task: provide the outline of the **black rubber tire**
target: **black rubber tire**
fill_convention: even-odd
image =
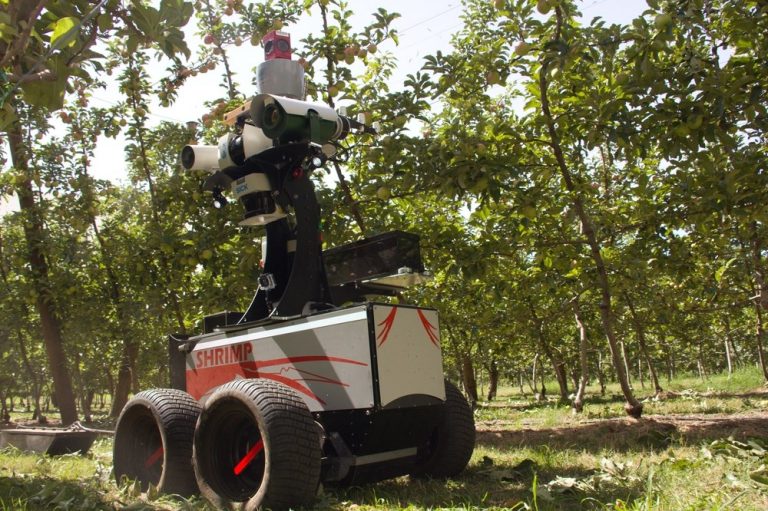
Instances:
[[[475,428],[472,410],[464,396],[456,386],[445,380],[446,399],[442,420],[433,433],[429,445],[425,450],[422,458],[411,472],[412,477],[448,478],[457,476],[465,469],[473,453],[475,442]]]
[[[174,389],[154,389],[137,393],[124,407],[117,422],[115,433],[113,456],[114,473],[118,482],[124,477],[139,481],[143,492],[147,490],[150,483],[163,493],[187,496],[199,493],[192,465],[192,445],[195,425],[201,410],[200,405],[187,393]]]
[[[321,460],[320,433],[307,406],[297,393],[283,384],[265,379],[239,379],[219,387],[206,401],[196,427],[194,441],[194,468],[201,494],[215,506],[228,509],[235,503],[243,503],[242,509],[250,511],[267,508],[274,510],[292,508],[308,504],[315,498],[320,480]]]

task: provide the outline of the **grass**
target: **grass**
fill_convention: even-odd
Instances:
[[[313,509],[348,510],[508,509],[521,510],[567,510],[667,511],[763,510],[768,507],[768,416],[756,414],[765,411],[768,400],[758,391],[762,381],[758,372],[745,370],[729,379],[715,376],[705,383],[689,378],[664,386],[678,393],[662,401],[653,401],[647,396],[645,413],[664,418],[637,422],[625,420],[614,388],[605,399],[591,394],[582,416],[573,416],[568,406],[553,401],[536,402],[511,388],[502,388],[497,402],[483,404],[476,412],[479,442],[467,471],[452,481],[396,479],[359,487],[321,490]],[[184,500],[174,497],[142,494],[131,484],[117,485],[111,477],[111,439],[100,439],[87,456],[49,457],[22,453],[11,449],[0,451],[0,511],[50,509],[210,510],[209,506],[198,499]],[[752,429],[735,429],[737,437],[732,438],[728,428],[675,429],[665,422],[669,417],[697,415],[698,419],[742,412],[756,421]]]

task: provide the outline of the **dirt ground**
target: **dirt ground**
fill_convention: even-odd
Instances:
[[[731,437],[738,440],[768,436],[768,410],[756,410],[742,413],[683,414],[663,415],[644,415],[641,419],[623,418],[580,419],[576,416],[566,425],[546,428],[537,427],[535,421],[493,420],[476,422],[478,443],[499,447],[517,446],[524,447],[547,445],[551,447],[592,449],[607,448],[626,450],[642,445],[652,448],[663,448],[673,442],[680,444],[694,444],[706,441]],[[768,389],[756,389],[755,391],[737,395],[742,398],[768,399]],[[667,399],[679,397],[673,393],[666,393],[662,398]],[[713,396],[725,396],[713,392]],[[703,392],[702,397],[708,396]]]
[[[703,441],[732,437],[736,439],[763,437],[768,433],[768,412],[752,412],[740,414],[653,415],[646,416],[638,420],[628,418],[585,420],[567,426],[541,429],[525,428],[514,428],[509,421],[483,421],[477,423],[477,443],[498,447],[520,446],[529,447],[540,445],[563,448],[610,448],[618,450],[630,449],[642,445],[652,448],[662,448],[673,442],[692,444]]]

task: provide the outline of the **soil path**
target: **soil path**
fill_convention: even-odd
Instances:
[[[624,451],[643,446],[650,448],[664,448],[673,442],[691,444],[722,438],[742,439],[768,436],[768,411],[755,411],[735,414],[648,415],[638,420],[628,418],[581,420],[561,427],[537,428],[519,427],[520,421],[477,421],[477,440],[479,444],[498,447],[520,446],[531,447],[542,445],[558,448],[571,448],[597,451],[606,448]]]

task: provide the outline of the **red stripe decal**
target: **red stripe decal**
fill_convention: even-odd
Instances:
[[[349,387],[349,385],[339,380],[335,380],[326,376],[299,369],[296,370],[301,374],[305,376],[302,381],[311,381],[321,383],[326,383],[333,384],[345,387]],[[305,377],[309,376],[310,378]]]
[[[437,347],[439,347],[439,338],[437,334],[437,330],[435,326],[430,323],[429,321],[420,309],[417,309],[418,316],[427,333],[430,342]]]
[[[377,341],[379,341],[377,346],[380,347],[385,343],[392,329],[397,311],[397,307],[393,307],[387,317],[380,323],[378,325],[380,328],[383,324],[383,328],[377,337]]]
[[[298,381],[277,373],[259,373],[259,377],[273,380],[282,383],[307,396],[317,401],[321,404],[326,405],[325,401],[312,392],[309,388],[302,384]]]
[[[263,450],[263,441],[261,438],[249,451],[238,463],[234,468],[234,474],[239,476],[258,454],[260,452]]]
[[[256,368],[268,367],[276,365],[287,364],[292,364],[304,362],[325,361],[347,363],[356,365],[367,366],[366,363],[339,357],[321,356],[318,355],[314,356],[301,356],[267,360],[261,361],[255,361]]]
[[[145,462],[145,468],[149,468],[155,464],[159,460],[163,457],[164,450],[162,445],[156,449],[153,453]]]

